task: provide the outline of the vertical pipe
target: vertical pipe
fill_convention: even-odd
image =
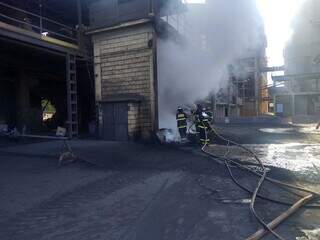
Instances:
[[[43,32],[43,9],[42,0],[39,0],[39,13],[40,17],[39,21],[40,29],[40,34],[44,33]]]
[[[81,41],[81,37],[82,23],[82,7],[81,0],[77,0],[76,5],[77,3],[77,10],[78,24],[77,33],[78,43],[79,45]]]
[[[155,104],[155,109],[154,126],[154,131],[158,131],[159,127],[159,95],[158,90],[159,92],[158,77],[158,61],[157,50],[158,44],[157,40],[158,36],[155,30],[153,30],[153,62],[154,86]]]
[[[254,64],[255,72],[254,76],[255,92],[255,110],[256,116],[259,116],[260,112],[260,93],[259,91],[260,87],[260,83],[261,79],[260,72],[258,72],[259,66],[259,58],[256,57],[254,60]]]
[[[247,117],[247,111],[246,96],[246,88],[247,82],[245,82],[242,84],[243,90],[243,107],[244,113]]]
[[[149,0],[149,15],[154,16],[155,15],[155,11],[154,0]]]
[[[81,0],[77,0],[77,9],[78,23],[80,27],[82,24],[82,7]]]
[[[273,104],[273,111],[276,116],[277,114],[277,96],[275,93],[274,95],[273,99],[274,97]]]
[[[295,96],[293,92],[292,95],[292,116],[294,117],[296,115],[295,112]]]

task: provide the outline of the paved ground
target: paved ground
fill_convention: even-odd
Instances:
[[[54,142],[47,142],[7,147],[3,144],[0,151],[0,239],[67,239],[126,239],[146,240],[155,239],[180,240],[217,239],[244,239],[260,227],[249,211],[249,195],[237,187],[230,178],[224,166],[206,157],[193,147],[187,145],[183,147],[112,143],[92,141],[76,141],[71,143],[75,152],[84,161],[58,168],[56,155],[59,151],[60,143]],[[247,127],[234,125],[229,127],[219,126],[219,130],[226,136],[230,136],[257,151],[271,170],[268,174],[295,184],[303,184],[320,192],[316,171],[312,164],[319,166],[318,152],[320,147],[314,144],[319,140],[317,132],[309,132],[308,127],[251,126]],[[304,209],[278,228],[277,232],[287,239],[319,239],[320,209]],[[258,213],[268,222],[288,208],[284,206],[258,199]],[[261,193],[279,200],[296,201],[298,196],[266,183]],[[253,189],[257,181],[255,177],[237,169],[233,169],[235,177],[243,184]],[[245,154],[233,148],[229,156],[251,162]],[[225,147],[213,145],[209,150],[218,154],[224,154]],[[264,239],[274,239],[271,235]]]

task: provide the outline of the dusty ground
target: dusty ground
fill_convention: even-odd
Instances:
[[[134,239],[138,240],[163,239],[171,240],[176,239],[186,240],[211,239],[244,239],[261,227],[249,212],[248,194],[237,187],[230,178],[224,166],[205,156],[193,146],[164,146],[112,143],[93,141],[76,141],[71,143],[74,150],[84,161],[58,168],[56,155],[59,151],[60,143],[54,142],[7,146],[3,143],[0,152],[0,239],[78,239]],[[315,165],[320,166],[318,141],[320,136],[308,126],[232,126],[218,126],[218,128],[224,135],[234,139],[257,151],[270,170],[269,175],[292,183],[305,185],[320,192]],[[286,239],[319,239],[320,209],[304,209],[277,228],[277,232]],[[268,222],[289,207],[258,199],[257,207],[259,214]],[[266,182],[262,190],[263,195],[282,200],[296,201],[298,197]],[[233,169],[234,174],[241,183],[253,189],[257,182],[257,178],[241,170]],[[229,157],[248,162],[253,162],[242,152],[232,147]],[[215,153],[224,155],[226,148],[220,145],[212,145],[209,150]],[[269,235],[264,239],[275,239]]]

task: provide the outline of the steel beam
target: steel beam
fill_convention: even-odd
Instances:
[[[40,34],[35,33],[22,29],[18,28],[2,22],[0,22],[0,37],[2,36],[3,39],[14,40],[18,42],[25,43],[43,48],[44,48],[62,53],[79,54],[79,52],[76,45],[73,46],[75,47],[70,48],[68,44],[68,46],[57,45],[56,43],[52,43],[43,39],[42,38]],[[60,43],[64,41],[59,42]]]

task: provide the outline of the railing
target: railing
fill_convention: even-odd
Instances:
[[[74,27],[69,26],[48,18],[42,15],[42,7],[43,6],[39,5],[39,14],[37,14],[15,7],[2,2],[0,2],[0,21],[4,22],[11,25],[36,33],[40,34],[44,36],[47,36],[64,41],[74,44],[78,44],[77,31]]]
[[[186,21],[185,11],[187,11],[182,8],[186,6],[186,1],[184,0],[177,0],[175,1],[171,1],[173,2],[167,1],[172,4],[167,4],[166,9],[162,14],[161,19],[167,23],[172,27],[178,32],[181,34],[186,35],[188,31],[187,20]]]

